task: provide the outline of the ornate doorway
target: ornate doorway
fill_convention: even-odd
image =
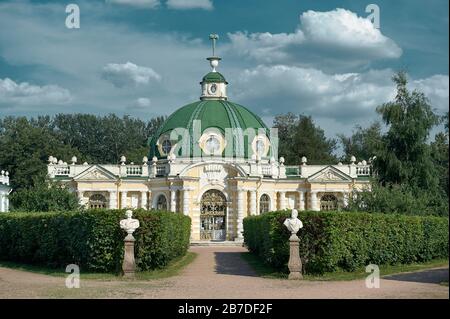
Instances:
[[[90,209],[102,209],[107,207],[106,204],[107,204],[105,196],[104,196],[101,194],[93,194],[93,195],[89,197],[89,201],[88,205]]]
[[[322,196],[320,202],[321,211],[325,211],[336,210],[339,208],[338,205],[338,200],[335,195],[331,194],[326,194]]]
[[[226,199],[223,193],[217,190],[209,190],[203,194],[201,201],[200,228],[200,240],[225,240],[226,236],[226,208],[227,206]]]

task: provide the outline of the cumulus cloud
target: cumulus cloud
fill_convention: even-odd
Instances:
[[[391,39],[382,34],[368,19],[358,16],[349,10],[341,9],[325,12],[317,12],[309,10],[300,15],[300,24],[295,32],[274,34],[268,33],[251,33],[243,32],[229,33],[228,36],[231,42],[230,51],[264,63],[276,63],[297,62],[301,64],[316,63],[324,64],[324,59],[331,64],[337,61],[342,64],[343,59],[358,65],[376,59],[397,58],[401,56],[402,52],[401,48]]]
[[[113,83],[117,87],[121,87],[129,85],[149,84],[151,80],[161,81],[161,76],[151,68],[140,66],[130,62],[126,62],[125,64],[120,64],[110,63],[105,66],[102,71],[102,77],[107,80]]]
[[[41,86],[30,84],[26,82],[17,83],[9,78],[0,79],[0,107],[31,106],[43,104],[48,105],[63,105],[72,101],[72,97],[69,91],[56,85],[47,85]]]
[[[213,8],[213,3],[209,0],[168,0],[167,3],[168,8],[173,9],[183,10],[192,9],[197,9],[212,10]]]
[[[392,40],[381,33],[368,19],[358,16],[354,13],[348,10],[338,8],[332,11],[326,12],[317,12],[309,10],[300,16],[301,27],[309,43],[319,45],[352,50],[357,50],[376,58],[397,58],[401,56],[402,52],[401,48]]]
[[[268,32],[262,33],[255,33],[249,34],[245,32],[228,33],[228,37],[231,39],[232,47],[239,55],[249,56],[259,61],[272,62],[286,59],[290,55],[284,49],[290,46],[298,45],[302,44],[305,40],[304,34],[300,29],[294,33],[288,34],[286,33],[272,34]]]
[[[111,3],[115,4],[126,5],[141,8],[156,8],[160,5],[160,1],[158,0],[106,0],[107,3]]]
[[[268,66],[260,65],[254,69],[245,71],[237,77],[237,93],[236,100],[244,101],[255,108],[272,110],[272,115],[287,112],[301,113],[318,118],[328,118],[348,125],[352,122],[367,119],[374,119],[376,115],[375,110],[378,105],[393,100],[396,92],[394,83],[390,79],[393,73],[392,69],[372,70],[361,73],[343,73],[329,74],[317,69],[280,65]],[[439,109],[443,109],[449,103],[448,82],[448,76],[436,75],[423,79],[411,80],[410,89],[418,88],[428,96],[432,105]]]
[[[449,76],[437,74],[427,78],[423,79],[413,80],[411,83],[411,87],[420,91],[424,93],[430,100],[433,108],[435,108],[437,112],[442,113],[448,111],[449,99]]]
[[[151,100],[149,98],[145,98],[141,97],[141,98],[136,99],[135,104],[136,107],[140,108],[149,107],[151,104]]]

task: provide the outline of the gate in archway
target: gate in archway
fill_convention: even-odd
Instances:
[[[200,236],[201,240],[214,240],[218,241],[225,240],[226,236],[226,208],[227,206],[226,199],[223,193],[217,190],[209,190],[202,195],[201,202],[200,227]]]

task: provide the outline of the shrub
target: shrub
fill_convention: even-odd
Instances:
[[[69,264],[78,264],[82,270],[101,272],[120,272],[123,256],[123,240],[126,234],[119,226],[119,221],[125,217],[124,210],[88,210],[88,211],[57,213],[6,213],[0,214],[0,260],[20,262],[43,265],[51,267],[64,267]],[[138,270],[146,270],[165,267],[174,258],[184,255],[189,247],[190,229],[190,218],[183,215],[160,211],[152,211],[136,210],[133,216],[140,221],[140,227],[133,233],[136,240],[135,250],[136,262]]]
[[[375,214],[352,212],[319,212],[301,211],[299,216],[304,226],[298,233],[300,240],[299,248],[305,273],[321,273],[339,270],[352,271],[371,263],[379,265],[390,264],[404,264],[427,261],[434,258],[443,258],[448,257],[448,218],[431,216],[410,216],[394,214]],[[244,218],[244,241],[251,252],[257,255],[266,263],[283,271],[287,271],[287,264],[289,257],[289,232],[283,224],[284,220],[291,216],[289,211],[280,211]]]

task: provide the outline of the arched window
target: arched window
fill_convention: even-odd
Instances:
[[[330,194],[326,194],[321,197],[320,204],[321,210],[324,211],[337,210],[338,208],[338,200],[335,195]]]
[[[103,195],[99,194],[95,194],[89,197],[89,208],[92,209],[106,208],[106,203],[107,205],[106,199]]]
[[[157,200],[156,207],[157,210],[167,210],[167,201],[165,196],[161,194],[158,198]]]
[[[260,198],[260,214],[266,213],[269,212],[270,208],[270,198],[267,194],[263,194]]]

